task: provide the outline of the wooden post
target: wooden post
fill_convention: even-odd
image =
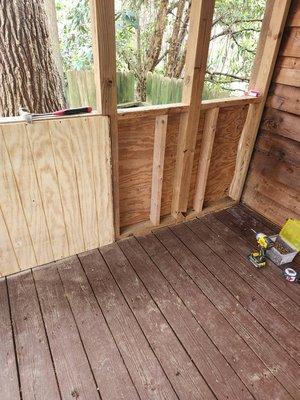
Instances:
[[[219,108],[214,108],[207,111],[205,118],[205,122],[201,144],[201,148],[197,175],[196,188],[193,207],[196,212],[199,213],[202,211],[207,180],[208,176],[210,163],[212,152],[216,129],[219,112]]]
[[[93,40],[94,69],[96,89],[97,107],[98,111],[103,115],[110,117],[110,132],[111,144],[112,166],[113,200],[114,212],[114,218],[115,234],[117,238],[120,234],[119,199],[119,186],[118,151],[118,135],[117,112],[117,97],[116,74],[116,54],[115,31],[115,21],[114,0],[90,0],[91,9]]]
[[[189,105],[189,111],[181,117],[177,151],[177,157],[174,182],[172,206],[172,213],[175,218],[182,212],[187,211],[188,197],[197,135],[200,113],[202,94],[206,69],[215,0],[192,0],[189,39],[188,37],[184,84],[183,87],[183,103]]]
[[[258,90],[261,95],[261,102],[257,104],[250,104],[246,120],[239,143],[234,176],[230,187],[229,196],[238,202],[241,197],[251,158],[261,119],[265,105],[272,76],[283,32],[289,9],[291,0],[268,0],[266,15],[264,19],[261,38],[259,46],[261,55],[259,62],[257,58],[258,65],[254,66],[255,78],[250,81],[256,86],[249,88]],[[270,11],[269,3],[273,4]],[[267,33],[266,32],[266,24],[268,24]]]
[[[152,181],[151,205],[150,214],[150,221],[154,226],[158,226],[160,223],[161,204],[163,179],[164,163],[166,141],[167,125],[168,116],[166,115],[156,117],[155,135],[154,144],[153,164]]]

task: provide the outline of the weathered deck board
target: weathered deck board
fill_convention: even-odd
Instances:
[[[135,238],[130,239],[120,242],[119,245],[154,300],[180,340],[187,350],[189,355],[206,381],[211,387],[217,398],[222,398],[239,399],[244,396],[244,398],[253,398],[223,357],[197,322],[192,313],[188,310],[169,284]]]
[[[236,243],[238,249],[238,242],[240,245],[244,241],[249,244],[249,248],[246,253],[241,254],[245,256],[249,254],[249,249],[252,250],[257,247],[257,243],[253,232],[251,232],[250,228],[255,229],[258,231],[263,232],[267,234],[271,234],[275,231],[270,231],[267,226],[263,225],[259,225],[257,220],[252,223],[249,222],[249,225],[244,224],[241,219],[237,220],[231,213],[224,211],[225,212],[216,213],[215,215],[222,223],[228,227],[234,232],[239,239]],[[282,278],[282,274],[281,269],[276,266],[271,262],[269,260],[269,266],[272,268],[268,268],[261,270],[262,274],[266,276],[283,291],[292,299],[300,306],[300,291],[298,285],[291,285]]]
[[[278,371],[273,371],[274,367],[273,351],[267,350],[268,347],[272,348],[268,342],[268,337],[264,342],[262,339],[266,332],[241,306],[227,290],[183,244],[176,237],[170,230],[159,231],[155,234],[172,255],[167,261],[162,258],[156,263],[161,268],[167,268],[169,274],[165,276],[178,291],[181,297],[192,311],[201,325],[231,365],[235,365],[240,377],[257,399],[270,399],[279,395],[283,398],[290,398],[286,391],[272,375],[271,370],[275,375]],[[290,382],[296,394],[299,388],[295,387],[295,382]],[[249,347],[248,342],[253,343],[255,354]],[[189,276],[188,278],[180,270],[180,265]],[[261,354],[257,356],[259,351],[264,355],[265,359],[263,364]],[[193,289],[195,283],[201,291]],[[178,263],[171,260],[173,256]],[[253,335],[256,331],[260,333]],[[280,375],[281,368],[278,367]]]
[[[8,400],[12,399],[19,400],[20,396],[17,367],[16,358],[14,347],[12,325],[11,325],[9,304],[7,294],[7,288],[5,279],[3,277],[0,281],[0,339],[0,359],[1,363],[0,370],[0,376],[1,398],[4,400]]]
[[[46,271],[41,267],[34,269],[34,276],[44,318],[46,329],[48,333],[49,342],[53,356],[55,368],[61,393],[63,399],[73,398],[87,400],[99,400],[100,396],[83,347],[81,341],[76,325],[66,298],[62,284],[55,263],[48,267]]]
[[[258,270],[248,264],[247,256],[256,241],[249,228],[270,233],[278,228],[243,206],[237,206],[225,211],[136,238],[132,237],[117,243],[28,271],[18,273],[0,281],[0,374],[1,400],[73,400],[174,400],[290,400],[299,398],[300,389],[299,346],[299,285],[288,284],[282,277],[280,269],[270,263],[266,269]]]
[[[107,322],[118,346],[141,399],[178,399],[160,365],[143,334],[111,274],[102,257],[98,251],[92,251],[79,256],[90,283],[103,312]]]
[[[278,313],[243,280],[239,276],[236,272],[229,268],[226,263],[201,240],[205,238],[206,232],[203,232],[203,227],[198,221],[194,221],[190,224],[197,233],[198,238],[188,232],[189,229],[183,225],[172,228],[172,229],[196,256],[207,268],[227,289],[247,311],[249,311],[258,322],[263,325],[297,362],[300,362],[300,333],[291,325]]]
[[[11,308],[12,320],[16,341],[16,350],[20,375],[20,382],[22,397],[23,400],[39,399],[45,399],[54,400],[59,398],[59,391],[49,348],[37,296],[31,271],[26,271],[7,278]]]
[[[137,393],[111,334],[108,328],[100,308],[99,307],[78,258],[72,258],[60,264],[58,271],[62,279],[66,294],[76,322],[87,356],[91,365],[94,375],[99,387],[99,390],[102,400],[109,400],[130,399],[135,400],[139,399]]]
[[[269,262],[267,269],[262,270],[253,269],[251,264],[246,257],[253,249],[245,244],[246,250],[242,255],[237,251],[231,251],[239,247],[239,237],[235,235],[215,217],[211,215],[201,218],[201,226],[205,223],[207,228],[205,230],[207,234],[205,242],[233,269],[254,289],[280,313],[285,318],[296,328],[300,331],[300,322],[298,315],[300,312],[300,308],[298,304],[286,296],[286,294],[269,279],[268,275],[275,273],[275,266],[271,267]],[[283,281],[282,277],[275,274],[279,278],[281,283]],[[263,274],[268,269],[268,274]],[[243,242],[240,247],[242,249]],[[285,281],[286,285],[289,283]],[[222,239],[220,235],[222,233]]]
[[[108,265],[128,304],[129,304],[151,347],[154,351],[160,363],[168,376],[171,383],[180,399],[184,399],[188,400],[197,399],[209,400],[215,397],[189,357],[169,325],[159,310],[140,280],[134,272],[125,256],[117,246],[113,245],[104,247],[101,251]]]

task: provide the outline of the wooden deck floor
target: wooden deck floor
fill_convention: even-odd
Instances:
[[[87,400],[184,399],[228,399],[232,400],[255,399],[263,400],[300,399],[300,285],[292,285],[283,280],[277,267],[270,265],[264,270],[257,270],[249,264],[246,257],[255,241],[249,227],[269,233],[274,229],[272,225],[241,206],[171,228],[163,229],[147,236],[127,239],[116,244],[0,280],[0,400],[30,400],[83,399]]]

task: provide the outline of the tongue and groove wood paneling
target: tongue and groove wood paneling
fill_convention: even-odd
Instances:
[[[59,259],[112,242],[114,238],[112,194],[110,157],[109,122],[108,118],[97,115],[91,116],[58,119],[45,121],[35,121],[31,124],[21,123],[0,124],[0,276]]]
[[[243,196],[243,200],[247,205],[265,216],[274,222],[281,225],[290,217],[300,219],[300,188],[299,184],[300,170],[300,47],[300,4],[299,0],[293,0],[291,6],[278,59],[261,124],[260,131],[256,144]]]

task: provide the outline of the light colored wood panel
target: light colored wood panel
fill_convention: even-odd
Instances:
[[[91,136],[92,146],[93,168],[96,203],[98,225],[99,247],[114,242],[113,203],[112,195],[111,156],[109,129],[109,118],[105,117],[94,117],[88,119],[89,125],[89,131]]]
[[[0,207],[0,276],[4,276],[8,274],[20,271],[18,263],[11,240],[9,236],[2,212]]]
[[[194,210],[200,213],[203,207],[205,191],[206,187],[209,169],[212,152],[219,113],[219,108],[215,108],[208,111],[206,115],[202,138],[197,177],[195,194],[194,201]]]
[[[154,117],[161,115],[165,115],[172,116],[175,114],[180,114],[188,112],[189,106],[185,104],[181,103],[175,103],[171,104],[161,105],[146,106],[134,108],[124,109],[118,109],[118,121],[126,119],[144,118],[149,116]],[[203,111],[218,107],[223,108],[237,106],[241,106],[254,103],[258,103],[261,101],[259,97],[242,96],[240,97],[233,97],[217,99],[203,100],[201,103],[201,111]]]
[[[166,139],[167,128],[168,116],[160,116],[156,117],[155,128],[154,149],[153,154],[152,184],[151,199],[150,220],[153,225],[159,225],[160,221],[161,210],[162,188],[163,182],[164,160],[165,155]]]
[[[177,150],[177,159],[176,163],[172,205],[172,213],[175,217],[179,212],[186,212],[188,204],[189,191],[193,166],[195,148],[197,137],[201,103],[202,92],[204,83],[212,22],[214,9],[214,0],[200,0],[192,2],[189,36],[187,46],[187,50],[185,70],[185,76],[183,86],[183,103],[189,104],[189,111],[181,116],[181,121],[179,130],[179,134]]]
[[[18,262],[21,269],[33,266],[37,263],[28,228],[27,222],[24,214],[23,209],[18,191],[9,157],[2,132],[3,127],[0,127],[0,189],[0,204],[3,215],[12,243]],[[3,270],[7,268],[7,266],[3,266]]]
[[[273,81],[280,84],[293,86],[296,87],[300,87],[300,70],[284,68],[276,68],[274,74]],[[299,40],[300,42],[300,37]]]
[[[74,161],[74,165],[79,199],[81,220],[82,220],[82,227],[85,250],[94,249],[99,245],[98,230],[98,218],[96,205],[95,189],[93,171],[93,160],[91,136],[90,127],[87,118],[83,118],[77,121],[71,120],[69,122],[71,145]]]
[[[47,121],[37,122],[27,125],[26,129],[30,145],[41,197],[43,203],[53,251],[54,259],[58,259],[66,257],[70,254],[65,225],[64,215],[62,206],[60,193],[57,178],[57,172],[55,166],[51,140],[49,130],[49,124]]]
[[[70,254],[74,254],[79,253],[85,250],[85,247],[83,238],[82,221],[79,201],[79,197],[76,173],[74,166],[73,150],[71,145],[70,134],[71,136],[70,126],[68,120],[60,120],[56,121],[49,121],[49,126],[57,174],[64,214]]]
[[[240,200],[242,193],[251,158],[252,153],[264,108],[277,56],[290,4],[290,0],[275,0],[268,26],[268,34],[263,38],[264,42],[264,48],[256,76],[256,88],[261,94],[262,98],[262,102],[258,104],[250,104],[248,113],[244,128],[240,139],[236,163],[236,167],[229,194],[234,200]]]
[[[94,65],[97,105],[98,111],[103,115],[110,117],[110,132],[111,148],[112,170],[114,213],[115,236],[119,236],[120,218],[119,180],[119,169],[118,158],[119,154],[118,147],[119,142],[118,137],[117,106],[116,60],[115,17],[115,0],[90,0],[92,25]]]
[[[38,264],[43,264],[53,260],[53,253],[51,244],[42,201],[34,167],[31,151],[26,132],[26,124],[19,124],[15,126],[11,125],[6,125],[2,127],[3,135],[12,167],[18,191],[27,223],[30,235],[35,252],[36,257]]]

